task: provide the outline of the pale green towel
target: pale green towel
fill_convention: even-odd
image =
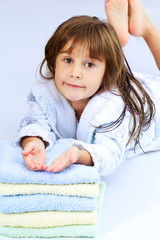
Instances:
[[[76,225],[59,227],[49,228],[34,228],[14,227],[0,227],[0,235],[9,237],[20,238],[37,238],[35,237],[44,238],[64,237],[90,237],[94,238],[97,236],[98,232],[98,225],[99,223],[97,221],[97,224],[89,225]],[[101,219],[100,218],[102,207],[104,196],[105,184],[101,181],[100,188],[100,195],[97,199],[97,210],[98,220]]]
[[[99,183],[87,184],[67,184],[63,185],[45,184],[16,184],[4,183],[0,183],[0,195],[17,195],[36,194],[47,194],[66,195],[73,196],[92,197],[98,197],[99,193]]]
[[[51,227],[62,226],[80,224],[96,224],[97,220],[97,213],[96,211],[88,212],[79,212],[51,211],[44,211],[42,212],[32,212],[13,214],[0,213],[0,225],[3,226],[25,227]]]
[[[73,225],[71,226],[67,226],[51,228],[33,228],[7,227],[0,227],[0,235],[12,238],[54,238],[59,237],[82,238],[80,237],[89,238],[93,238],[97,237],[98,231],[98,225]]]

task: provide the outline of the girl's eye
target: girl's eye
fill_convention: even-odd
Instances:
[[[72,61],[72,59],[70,58],[65,58],[64,61],[66,63],[71,63]]]
[[[88,68],[93,68],[95,65],[93,63],[89,62],[85,64]]]

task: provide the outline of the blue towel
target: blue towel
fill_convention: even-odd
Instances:
[[[6,196],[0,196],[0,212],[5,213],[20,213],[27,212],[46,211],[92,211],[96,210],[96,198],[81,197],[71,196],[56,195],[50,194],[36,194],[32,195],[28,195]]]
[[[0,140],[0,183],[27,183],[50,184],[67,184],[90,183],[96,183],[100,181],[99,173],[96,168],[88,166],[77,164],[73,164],[69,167],[63,171],[59,173],[53,173],[45,171],[39,172],[31,171],[27,169],[23,160],[21,153],[21,149],[18,147],[14,147],[14,145],[11,141],[7,140]],[[72,139],[62,139],[57,141],[54,145],[51,150],[47,151],[46,156],[47,154],[46,165],[50,165],[54,159],[69,148],[72,144]]]

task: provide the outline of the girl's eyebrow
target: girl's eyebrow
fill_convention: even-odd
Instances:
[[[89,60],[94,60],[95,62],[95,60],[99,61],[98,58],[91,57],[87,55],[86,56],[82,56],[85,58]],[[67,51],[60,51],[59,55],[60,54],[66,54],[71,55],[73,54]]]
[[[66,54],[72,54],[72,52],[67,49],[66,50],[62,50],[58,53],[63,54],[63,53]]]
[[[70,54],[66,51],[60,51],[59,54]]]

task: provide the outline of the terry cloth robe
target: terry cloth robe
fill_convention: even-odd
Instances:
[[[128,159],[137,155],[143,153],[138,144],[134,153],[134,140],[126,147],[129,137],[129,132],[132,127],[132,119],[129,111],[126,111],[122,124],[112,131],[104,132],[96,128],[97,127],[107,126],[109,124],[118,119],[124,108],[124,103],[121,97],[117,93],[116,88],[112,92],[108,91],[101,94],[93,96],[88,103],[83,112],[79,121],[77,121],[74,110],[66,99],[60,94],[55,85],[53,80],[48,81],[40,79],[36,82],[28,96],[28,103],[30,107],[25,117],[21,122],[17,138],[15,142],[18,146],[23,136],[39,136],[48,144],[48,148],[52,147],[55,141],[62,139],[69,138],[73,140],[73,145],[77,146],[81,149],[87,150],[90,154],[94,163],[94,167],[96,167],[101,175],[106,175],[111,173]],[[148,130],[141,133],[140,139],[142,148],[146,152],[156,150],[160,148],[160,113],[159,109],[160,103],[160,99],[156,84],[160,79],[154,81],[154,77],[153,77],[138,75],[138,78],[143,78],[142,82],[144,86],[157,106],[155,117]],[[150,77],[153,78],[149,81]]]

